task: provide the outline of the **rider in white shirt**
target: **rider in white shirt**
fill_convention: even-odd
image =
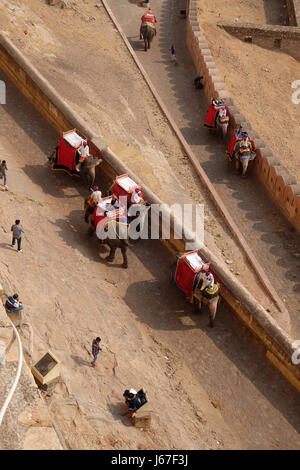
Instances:
[[[132,193],[131,197],[130,198],[130,203],[133,204],[140,204],[143,199],[141,196],[142,196],[141,192],[139,188],[135,188],[135,189]]]
[[[81,146],[77,150],[80,156],[80,158],[79,162],[76,167],[77,171],[80,171],[81,165],[81,164],[88,155],[89,157],[89,147],[87,143],[87,141],[82,141],[82,142]]]
[[[212,288],[214,285],[214,277],[212,273],[210,271],[206,270],[205,269],[205,273],[203,273],[203,282],[200,290],[202,291],[207,287]]]

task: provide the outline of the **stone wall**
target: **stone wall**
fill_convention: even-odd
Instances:
[[[286,4],[289,21],[289,25],[292,26],[299,26],[300,28],[300,0],[286,0]]]
[[[296,60],[300,61],[300,28],[297,27],[283,26],[261,25],[244,23],[245,24],[229,23],[217,23],[218,26],[222,28],[230,34],[242,40],[246,40],[254,44],[271,49],[281,49],[279,50],[293,56]]]
[[[214,96],[226,98],[226,102],[230,113],[230,125],[229,130],[230,138],[233,134],[234,130],[238,125],[242,125],[254,139],[256,147],[256,158],[254,162],[254,174],[263,185],[283,214],[296,230],[300,233],[300,184],[297,184],[296,178],[290,174],[286,167],[280,164],[279,160],[265,144],[257,132],[255,132],[240,111],[226,90],[224,84],[219,76],[218,71],[203,32],[200,28],[197,17],[197,0],[189,0],[187,24],[187,32],[186,41],[198,74],[204,76],[204,89],[208,102]],[[300,29],[294,28],[296,35]],[[290,37],[283,39],[291,41]],[[277,27],[280,30],[284,27]],[[297,38],[297,43],[300,45]]]

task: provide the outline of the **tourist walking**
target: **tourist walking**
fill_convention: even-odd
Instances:
[[[99,366],[97,361],[99,354],[99,353],[102,349],[100,347],[100,343],[101,339],[102,338],[98,337],[97,338],[93,340],[92,345],[92,354],[94,358],[92,362],[91,363],[93,367]]]
[[[176,51],[174,45],[172,45],[170,49],[171,55],[171,59],[174,65],[177,65]]]
[[[5,188],[7,189],[7,180],[6,173],[8,170],[7,165],[5,160],[3,160],[0,165],[0,176],[1,180],[3,177],[3,183]]]
[[[23,228],[20,224],[20,220],[16,220],[14,225],[12,225],[11,230],[13,233],[12,243],[11,245],[13,248],[17,240],[18,252],[22,252],[23,251],[21,248],[22,233],[24,233],[24,229]]]

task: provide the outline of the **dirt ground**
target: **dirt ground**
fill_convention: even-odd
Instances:
[[[214,251],[219,250],[219,256],[232,261],[230,269],[263,305],[271,310],[275,318],[280,321],[280,316],[259,285],[243,254],[229,232],[191,168],[187,158],[155,101],[140,75],[123,43],[109,19],[101,3],[97,9],[94,1],[88,0],[81,3],[68,3],[73,8],[50,7],[43,2],[38,5],[32,0],[26,2],[6,1],[7,8],[0,20],[3,28],[17,45],[67,101],[109,145],[112,150],[164,201],[170,204],[179,202],[179,194],[197,203],[205,204],[206,218],[205,216],[206,243]],[[82,81],[82,66],[88,72]],[[94,50],[96,46],[97,52],[96,61]],[[24,35],[25,27],[29,34]],[[59,24],[56,15],[60,15]],[[240,271],[239,266],[245,267]]]
[[[191,57],[188,52],[185,41],[186,33],[186,22],[179,17],[179,11],[185,7],[185,0],[151,0],[152,8],[158,20],[158,34],[149,52],[145,53],[136,26],[139,22],[143,9],[138,7],[132,2],[113,0],[108,0],[109,5],[126,35],[131,45],[187,142],[238,226],[261,265],[265,270],[278,293],[290,312],[291,322],[291,334],[298,338],[300,331],[299,302],[300,304],[299,238],[279,212],[264,190],[249,171],[249,177],[244,181],[229,168],[224,157],[226,146],[220,139],[211,136],[203,126],[207,108],[207,101],[202,91],[194,89],[193,80],[196,74]],[[249,273],[242,270],[243,263],[230,243],[230,237],[226,237],[217,230],[211,207],[206,198],[205,209],[207,216],[206,233],[211,234],[224,260],[229,259],[234,261],[233,273],[240,273],[242,282],[254,293],[247,280]],[[200,188],[190,184],[194,179],[194,174],[188,166],[180,167],[178,157],[176,162],[168,160],[188,194],[193,187],[193,199],[197,200]],[[176,49],[177,67],[171,61],[169,47],[173,43]]]
[[[19,292],[24,304],[26,318],[33,327],[33,356],[35,361],[49,348],[62,362],[62,380],[51,397],[45,396],[64,448],[79,449],[164,449],[300,448],[299,395],[267,361],[263,350],[224,307],[220,306],[216,329],[209,329],[207,313],[196,315],[168,279],[170,256],[158,242],[139,242],[129,248],[129,270],[122,269],[120,256],[110,265],[103,261],[108,252],[95,239],[87,239],[85,222],[82,217],[83,188],[69,176],[51,172],[46,158],[56,135],[19,93],[7,81],[9,104],[1,109],[1,153],[9,163],[9,192],[1,191],[1,279],[6,292]],[[146,388],[153,412],[153,422],[150,430],[138,430],[130,425],[122,399],[124,388]],[[23,254],[10,247],[10,224],[19,216],[26,231],[23,241]],[[103,339],[99,368],[90,368],[92,339],[98,335]],[[23,336],[24,345],[28,347],[28,338]]]
[[[239,2],[238,6],[229,0],[220,2],[216,0],[198,0],[199,9],[198,20],[204,32],[221,77],[224,81],[225,86],[245,117],[279,159],[282,165],[286,166],[291,174],[295,175],[298,182],[300,181],[300,164],[298,156],[298,143],[300,136],[299,126],[300,106],[292,103],[292,94],[295,90],[291,88],[291,84],[300,77],[300,65],[298,61],[289,55],[279,51],[265,49],[256,45],[246,43],[235,38],[216,26],[217,22],[236,21],[237,23],[282,24],[284,12],[280,1],[263,2],[259,0]]]
[[[168,254],[158,242],[142,242],[130,247],[128,271],[121,270],[119,258],[110,266],[102,261],[107,252],[100,247],[96,239],[88,240],[81,210],[84,190],[68,176],[50,173],[46,158],[58,137],[8,82],[8,105],[1,108],[1,153],[9,162],[9,192],[1,192],[1,276],[5,288],[20,292],[25,306],[25,312],[34,330],[34,354],[37,359],[48,347],[63,361],[63,380],[52,397],[48,397],[48,404],[68,447],[75,449],[160,449],[255,448],[259,449],[300,448],[299,396],[266,360],[264,352],[232,315],[221,306],[218,316],[218,328],[211,330],[207,327],[207,315],[196,316],[168,280]],[[174,173],[172,161],[176,158],[183,161],[175,167],[186,178],[184,156],[150,95],[145,90],[117,38],[115,44],[110,40],[115,31],[100,8],[96,9],[94,2],[83,2],[85,12],[98,19],[88,21],[73,10],[65,10],[57,28],[57,10],[43,4],[27,0],[23,2],[11,2],[0,21],[19,47],[27,53],[59,89],[68,102],[95,125],[95,105],[99,110],[97,121],[102,135],[109,144],[133,169],[151,182],[152,190],[160,192],[171,182],[154,158],[168,156],[171,179]],[[134,429],[126,417],[122,397],[123,390],[131,386],[147,390],[153,410],[153,426],[150,431]],[[15,217],[20,217],[26,231],[23,243],[24,253],[18,253],[10,248],[10,226]],[[90,342],[97,335],[101,335],[103,347],[99,368],[93,370],[90,366]],[[88,70],[86,90],[76,69],[83,60],[82,67]],[[101,53],[101,62],[94,67],[93,50],[96,43]],[[224,227],[213,219],[210,230],[225,234]],[[94,88],[100,69],[104,70],[98,88]],[[144,113],[137,104],[137,97],[142,96]],[[117,80],[107,83],[110,76],[115,77],[116,70],[120,70]],[[76,48],[72,40],[72,23],[76,33]],[[82,110],[78,104],[78,96],[82,97]],[[26,28],[30,31],[26,37],[22,31]],[[128,76],[133,80],[130,89]],[[194,181],[190,182],[192,194]]]

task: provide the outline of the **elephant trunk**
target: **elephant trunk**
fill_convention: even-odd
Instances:
[[[241,162],[242,164],[242,176],[244,177],[246,174],[248,166],[249,160],[249,158],[243,158]]]
[[[214,325],[215,315],[216,317],[218,303],[219,297],[214,297],[214,298],[210,300],[209,304],[210,320],[210,327],[213,327]]]

